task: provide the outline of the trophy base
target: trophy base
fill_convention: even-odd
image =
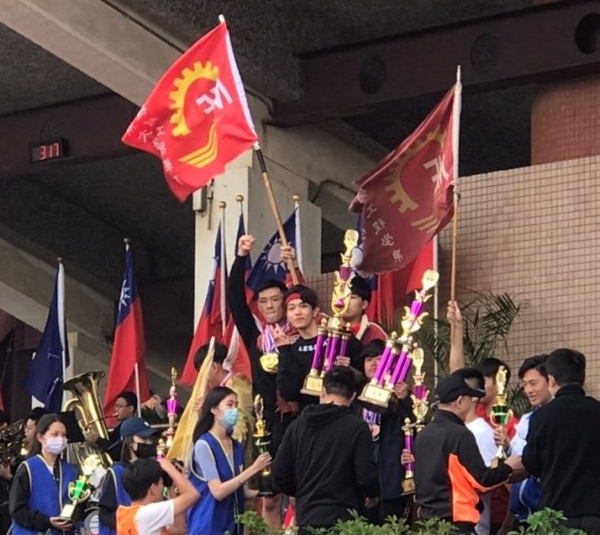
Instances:
[[[402,495],[414,494],[415,490],[415,483],[413,478],[407,478],[402,481]]]
[[[392,395],[392,391],[375,384],[367,384],[358,399],[369,409],[378,412],[385,412],[387,409]]]
[[[272,478],[270,473],[265,475],[261,474],[259,477],[258,482],[258,497],[271,497],[276,495],[277,493],[274,486]]]
[[[76,507],[76,505],[72,504],[68,504],[63,507],[63,508],[59,516],[59,520],[68,522],[72,522]]]
[[[303,394],[313,396],[320,397],[322,392],[323,378],[319,376],[312,375],[308,374],[305,379],[304,385],[300,392]]]

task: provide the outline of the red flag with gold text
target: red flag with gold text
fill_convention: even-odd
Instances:
[[[253,146],[257,139],[240,75],[236,64],[226,23],[223,22],[199,40],[172,65],[159,81],[123,136],[122,141],[126,144],[155,155],[161,159],[166,180],[173,193],[182,201],[195,191],[203,187],[214,177],[223,173],[227,164]]]
[[[453,135],[454,127],[458,128],[460,105],[460,83],[457,83],[413,133],[398,148],[393,151],[368,175],[357,181],[359,192],[349,207],[353,212],[362,212],[363,230],[363,260],[359,268],[362,272],[381,273],[400,269],[411,263],[435,234],[439,233],[452,218],[453,210],[453,186],[455,179],[455,162],[458,136]]]

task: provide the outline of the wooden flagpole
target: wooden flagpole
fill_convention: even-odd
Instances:
[[[462,97],[461,68],[460,64],[457,68],[455,91],[453,109],[453,130],[452,134],[453,138],[453,174],[454,178],[453,199],[453,219],[452,242],[451,271],[450,294],[450,300],[455,302],[456,294],[456,263],[458,228],[459,206],[458,178],[459,170],[459,153],[461,101]]]
[[[280,239],[281,244],[285,247],[289,245],[283,226],[279,210],[276,201],[269,176],[267,171],[266,164],[262,150],[259,143],[257,142],[254,147],[262,174],[263,180],[269,201],[275,220]],[[297,285],[299,282],[296,270],[293,265],[293,261],[289,260],[287,264],[293,284]]]

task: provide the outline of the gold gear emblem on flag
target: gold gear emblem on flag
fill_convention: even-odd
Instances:
[[[187,124],[184,111],[187,93],[191,85],[196,81],[200,79],[205,79],[216,82],[219,76],[219,69],[209,61],[204,65],[200,62],[195,62],[192,69],[186,67],[182,70],[180,78],[175,79],[174,84],[176,89],[168,94],[173,102],[169,107],[173,112],[170,121],[174,126],[172,132],[173,136],[177,137],[189,135],[192,131]],[[213,121],[210,127],[207,141],[203,146],[179,159],[181,162],[201,168],[209,164],[214,161],[217,155],[217,140],[216,123]]]
[[[409,210],[415,211],[419,206],[408,194],[404,188],[400,179],[403,168],[409,160],[423,148],[428,143],[432,141],[438,142],[441,148],[445,143],[446,132],[438,126],[435,130],[426,135],[424,139],[419,141],[406,151],[405,155],[397,161],[395,172],[385,179],[390,183],[384,187],[385,191],[394,193],[390,197],[390,202],[394,204],[399,203],[398,209],[400,213],[404,213]],[[433,231],[437,226],[438,222],[436,216],[432,213],[431,215],[413,222],[411,225],[427,232]]]

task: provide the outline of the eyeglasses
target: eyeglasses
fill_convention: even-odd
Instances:
[[[275,305],[280,303],[283,301],[283,297],[279,296],[274,296],[276,297],[266,298],[261,298],[257,300],[258,304],[261,305],[265,305],[269,303],[275,304]]]
[[[118,410],[122,409],[127,407],[129,405],[117,405],[119,404],[115,405],[115,409]]]

